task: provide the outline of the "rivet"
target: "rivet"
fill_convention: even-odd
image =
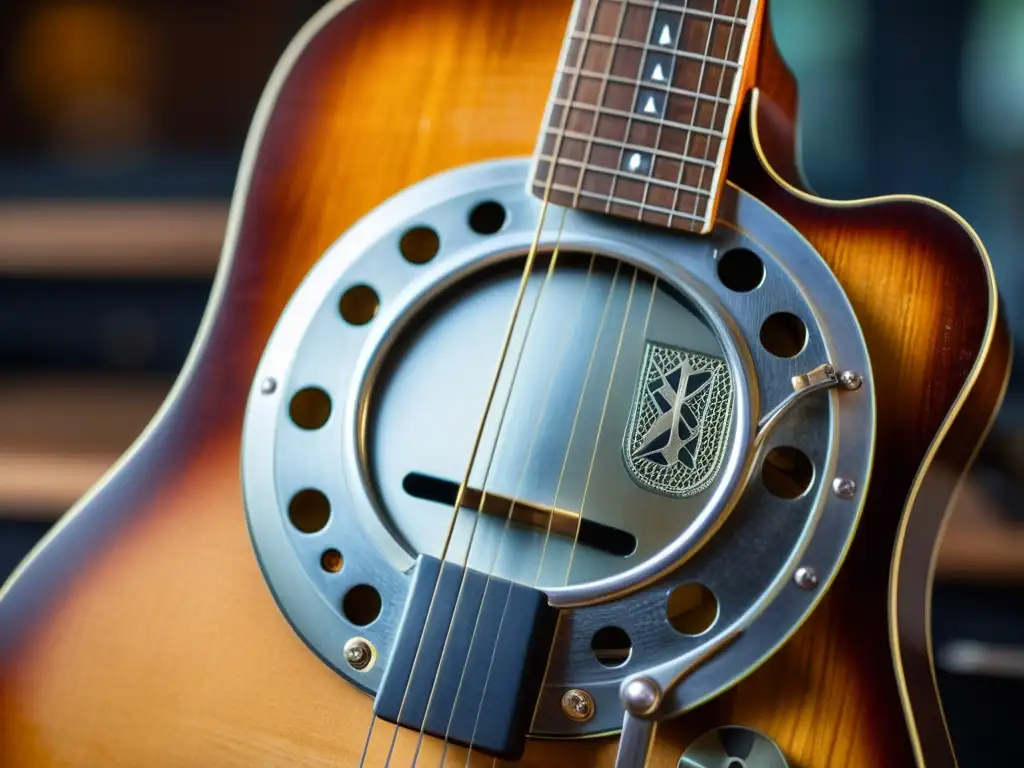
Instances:
[[[570,689],[562,696],[561,705],[564,714],[570,719],[577,722],[584,722],[588,721],[593,717],[595,708],[593,699],[585,690],[579,689]]]
[[[856,371],[848,370],[842,372],[839,378],[841,386],[848,390],[856,390],[860,388],[863,382],[862,375]]]
[[[364,671],[372,664],[374,657],[374,653],[372,645],[366,640],[360,637],[356,637],[347,641],[344,647],[344,655],[346,660],[351,667],[358,671]]]
[[[275,379],[268,377],[262,381],[260,389],[262,394],[269,395],[276,391],[277,383]]]
[[[636,677],[627,682],[622,691],[622,697],[625,707],[630,714],[639,717],[648,717],[657,711],[661,703],[662,693],[660,688],[653,680],[643,677]]]
[[[854,499],[857,488],[856,484],[852,479],[840,477],[833,479],[832,487],[834,494],[838,497],[847,500]]]
[[[816,571],[812,568],[808,566],[801,566],[796,571],[794,575],[794,582],[801,588],[807,590],[814,589],[818,583],[818,577]]]

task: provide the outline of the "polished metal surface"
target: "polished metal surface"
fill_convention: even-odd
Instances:
[[[814,589],[818,584],[818,577],[816,572],[812,567],[806,566],[801,566],[796,571],[794,575],[794,579],[797,585],[804,589]]]
[[[789,764],[778,746],[768,737],[756,730],[737,725],[719,727],[705,733],[685,750],[678,763],[678,768],[788,768]]]
[[[626,681],[622,689],[622,697],[625,710],[630,714],[637,717],[647,717],[655,714],[661,703],[663,693],[655,681],[645,677],[636,677]]]
[[[623,718],[620,737],[616,755],[615,768],[646,768],[649,754],[655,738],[657,729],[657,720],[637,717],[627,712]]]
[[[363,638],[352,638],[345,643],[344,650],[345,659],[352,668],[358,671],[365,671],[370,667],[374,660],[374,653],[371,644]]]
[[[593,700],[585,690],[573,688],[567,691],[563,696],[561,701],[562,709],[567,717],[576,722],[587,722],[593,717],[594,711],[594,704]]]
[[[845,477],[838,477],[833,480],[832,487],[834,493],[837,497],[847,500],[855,499],[857,488],[857,484],[853,479]]]
[[[446,558],[542,588],[572,619],[560,622],[532,733],[575,737],[618,730],[622,725],[621,681],[644,674],[663,687],[665,717],[689,709],[733,684],[782,644],[825,592],[852,537],[864,498],[841,500],[830,491],[837,473],[866,487],[874,437],[874,397],[866,349],[850,306],[830,271],[800,234],[755,199],[729,186],[722,201],[720,224],[709,237],[691,237],[552,207],[541,230],[541,256],[529,280],[468,485],[488,514],[460,511]],[[309,274],[283,313],[260,362],[246,412],[242,462],[247,518],[261,568],[284,614],[313,651],[356,685],[374,692],[389,656],[417,552],[440,556],[453,504],[429,498],[461,484],[541,206],[526,190],[528,162],[511,160],[465,167],[422,182],[383,204],[341,237]],[[707,488],[679,498],[638,483],[625,458],[631,417],[652,348],[721,361],[731,388],[729,426],[701,433],[722,439],[721,458]],[[761,467],[774,448],[798,447],[811,467],[806,489],[794,497],[770,493]],[[707,588],[717,601],[710,628],[687,635],[668,621],[673,592],[694,582]],[[753,292],[735,293],[718,279],[717,264],[732,248],[753,250],[764,263],[764,279]],[[760,342],[761,325],[777,311],[801,318],[807,338],[792,357],[773,356]],[[330,503],[329,521],[314,533],[302,532],[289,521],[289,502],[302,489],[318,489]],[[316,429],[301,429],[290,417],[291,398],[311,386],[330,396],[330,416]],[[380,304],[370,322],[348,324],[337,311],[342,294],[356,285],[370,285]],[[441,246],[429,264],[402,259],[402,237],[417,226],[435,230]],[[830,380],[799,388],[794,380],[824,366],[864,372],[861,389],[848,392]],[[346,594],[365,586],[380,595],[380,614],[364,626],[345,614]],[[474,206],[494,200],[507,211],[504,228],[482,235],[467,225]],[[587,689],[594,716],[581,723],[564,716],[562,697],[572,688]],[[374,646],[376,663],[362,672],[352,671],[342,649],[355,636]],[[814,562],[822,588],[805,592],[792,577],[802,562]],[[589,524],[636,546],[617,551],[582,535]],[[600,654],[593,640],[614,627],[629,644]],[[344,564],[336,574],[319,566],[327,548],[340,550]],[[686,675],[687,661],[726,644],[725,649]],[[548,277],[549,255],[561,231],[559,262]],[[517,498],[524,506],[508,521]],[[279,384],[264,392],[266,378]]]

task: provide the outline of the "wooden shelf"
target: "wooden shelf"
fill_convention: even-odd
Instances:
[[[225,232],[228,213],[227,203],[217,202],[185,202],[107,203],[61,202],[0,203],[0,276],[108,276],[119,277],[152,276],[204,277],[214,275]]]
[[[170,389],[170,381],[89,377],[72,379],[34,377],[0,381],[0,517],[56,519],[93,485],[145,428]]]

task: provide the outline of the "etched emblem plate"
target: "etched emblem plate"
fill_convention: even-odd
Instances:
[[[628,472],[641,487],[670,497],[687,497],[701,492],[712,484],[722,462],[732,418],[733,388],[728,367],[724,359],[648,342],[623,441],[623,455]]]

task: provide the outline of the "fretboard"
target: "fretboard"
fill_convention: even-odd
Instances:
[[[696,232],[710,232],[723,184],[745,65],[748,60],[759,0],[576,0],[534,159],[532,193],[555,204]]]

